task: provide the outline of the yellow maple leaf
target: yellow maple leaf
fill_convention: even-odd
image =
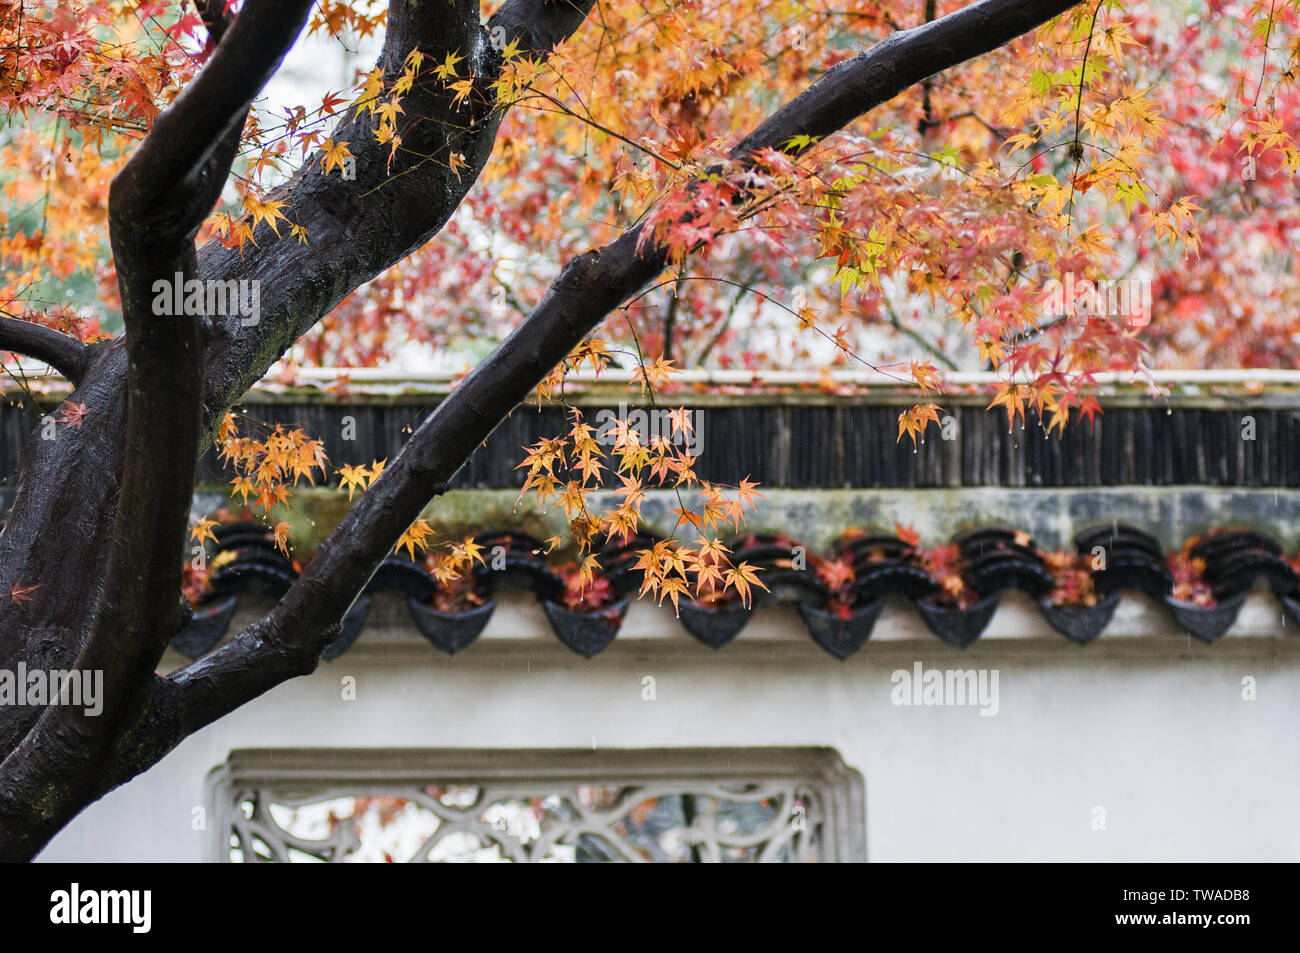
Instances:
[[[346,487],[348,491],[348,500],[352,500],[354,490],[365,490],[366,484],[367,468],[363,466],[344,465],[338,469],[342,487]]]
[[[449,52],[446,56],[445,61],[434,68],[435,75],[440,79],[445,80],[450,77],[455,77],[458,75],[456,71],[456,64],[462,61],[464,57],[458,55],[458,51],[454,52]]]
[[[426,541],[432,533],[431,527],[422,519],[418,519],[407,528],[400,538],[393,552],[400,552],[404,547],[410,556],[413,560],[415,548],[426,549]]]
[[[192,539],[200,544],[206,539],[210,539],[214,544],[218,541],[212,531],[212,527],[218,524],[216,520],[205,519],[200,520],[191,528],[190,533]]]
[[[353,116],[359,116],[364,109],[372,115],[376,107],[376,103],[383,89],[383,68],[377,66],[366,75],[355,111]]]
[[[323,155],[321,161],[323,171],[326,175],[335,167],[339,168],[342,174],[344,167],[343,160],[353,154],[348,150],[349,142],[345,141],[336,142],[332,139],[326,139],[322,146]]]
[[[282,200],[272,200],[262,201],[251,195],[246,195],[243,200],[244,211],[253,217],[253,229],[262,222],[266,222],[278,236],[277,220],[287,220],[280,210],[288,204]]]
[[[452,106],[457,106],[468,98],[473,89],[473,76],[449,85],[449,87],[455,94],[452,101]]]
[[[404,113],[404,110],[398,102],[394,99],[389,99],[378,106],[376,112],[378,113],[380,126],[395,126],[397,114]]]

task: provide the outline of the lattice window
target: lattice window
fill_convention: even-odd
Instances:
[[[237,751],[211,775],[214,820],[213,859],[231,862],[833,862],[865,859],[862,778],[829,749],[501,750],[306,750]]]

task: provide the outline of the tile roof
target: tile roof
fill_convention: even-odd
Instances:
[[[1019,590],[1034,600],[1049,625],[1066,639],[1085,645],[1097,638],[1111,621],[1123,591],[1140,591],[1165,606],[1176,625],[1201,642],[1214,643],[1232,626],[1250,590],[1263,581],[1290,617],[1300,623],[1300,580],[1279,545],[1267,535],[1250,530],[1220,529],[1187,542],[1178,554],[1166,554],[1153,537],[1132,526],[1111,522],[1075,536],[1074,582],[1091,591],[1093,605],[1057,605],[1051,596],[1063,592],[1062,557],[1041,553],[1026,534],[1003,528],[978,528],[955,535],[947,552],[970,596],[962,609],[951,603],[915,545],[887,533],[846,533],[829,554],[817,555],[785,536],[751,534],[731,541],[732,559],[763,567],[762,577],[770,592],[759,593],[754,606],[701,607],[683,600],[677,621],[697,641],[716,649],[741,636],[753,613],[778,602],[795,604],[812,640],[831,655],[845,660],[868,641],[886,596],[900,596],[917,610],[932,633],[947,644],[964,649],[979,638],[991,621],[1003,590]],[[475,584],[485,603],[458,614],[439,613],[431,604],[438,585],[421,564],[394,556],[383,563],[347,616],[340,636],[321,655],[327,662],[346,652],[362,633],[374,594],[391,591],[405,598],[413,627],[438,649],[453,655],[476,641],[494,611],[494,594],[501,589],[521,589],[539,600],[557,638],[579,656],[594,657],[614,640],[641,582],[636,553],[655,539],[647,534],[601,552],[600,562],[613,594],[607,604],[590,611],[570,611],[560,601],[565,588],[559,567],[541,556],[541,542],[512,530],[481,532],[474,537],[492,561],[476,571]],[[279,553],[267,528],[241,522],[218,527],[213,572],[194,618],[171,643],[182,656],[197,657],[212,649],[229,630],[241,594],[279,598],[297,578],[292,564]],[[833,559],[840,576],[824,571]],[[1186,578],[1189,565],[1196,569],[1190,587]]]

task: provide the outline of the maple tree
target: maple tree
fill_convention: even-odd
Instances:
[[[1300,287],[1284,255],[1293,232],[1300,4],[1211,0],[1191,19],[1176,4],[1026,0],[807,3],[645,2],[274,0],[0,0],[0,225],[0,353],[37,358],[74,384],[48,439],[35,433],[24,452],[0,552],[0,665],[104,670],[108,696],[99,718],[57,707],[0,709],[0,858],[28,858],[85,805],[154,764],[185,737],[288,678],[309,673],[380,560],[396,549],[423,556],[448,590],[483,558],[472,540],[449,543],[435,559],[424,510],[495,426],[528,396],[557,399],[572,368],[630,372],[632,387],[666,399],[682,366],[760,367],[765,353],[783,353],[792,367],[869,366],[917,394],[897,433],[915,440],[940,419],[945,370],[986,366],[1000,376],[990,402],[1014,422],[1036,413],[1050,429],[1099,412],[1097,374],[1152,366],[1269,365],[1295,356],[1290,318]],[[235,472],[234,494],[269,517],[298,483],[329,476],[329,462],[313,436],[234,415],[230,408],[269,371],[289,381],[302,364],[368,366],[411,346],[472,369],[416,429],[398,456],[334,472],[352,506],[275,610],[225,645],[164,678],[155,668],[204,580],[175,558],[185,539],[212,539],[212,520],[188,526],[197,456],[213,441]],[[756,484],[702,485],[679,444],[619,424],[608,452],[576,409],[568,430],[525,451],[525,492],[563,507],[580,558],[568,580],[575,605],[597,584],[596,543],[634,533],[648,486],[681,490],[677,515],[699,538],[655,543],[638,554],[644,592],[666,602],[731,593],[747,605],[762,578],[715,538],[742,523]],[[272,109],[253,104],[303,30],[345,43],[380,42],[376,66],[316,103]],[[613,472],[623,504],[593,513],[588,493]],[[958,578],[943,548],[926,557],[940,579]],[[1045,311],[1044,289],[1068,276],[1070,292]],[[670,409],[671,433],[689,433],[689,414]],[[213,284],[240,307],[214,308]],[[279,522],[274,542],[288,551],[288,523]]]

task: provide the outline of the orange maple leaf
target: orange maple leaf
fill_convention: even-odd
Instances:
[[[11,584],[9,592],[11,600],[15,605],[21,607],[30,601],[32,592],[39,588],[39,584],[23,587],[20,581],[16,581]]]
[[[274,527],[274,537],[276,546],[286,557],[290,556],[288,545],[289,536],[291,527],[289,523],[285,521],[281,521]]]
[[[920,535],[910,524],[905,526],[896,522],[895,525],[895,533],[898,538],[912,547],[919,547],[921,542]]]

